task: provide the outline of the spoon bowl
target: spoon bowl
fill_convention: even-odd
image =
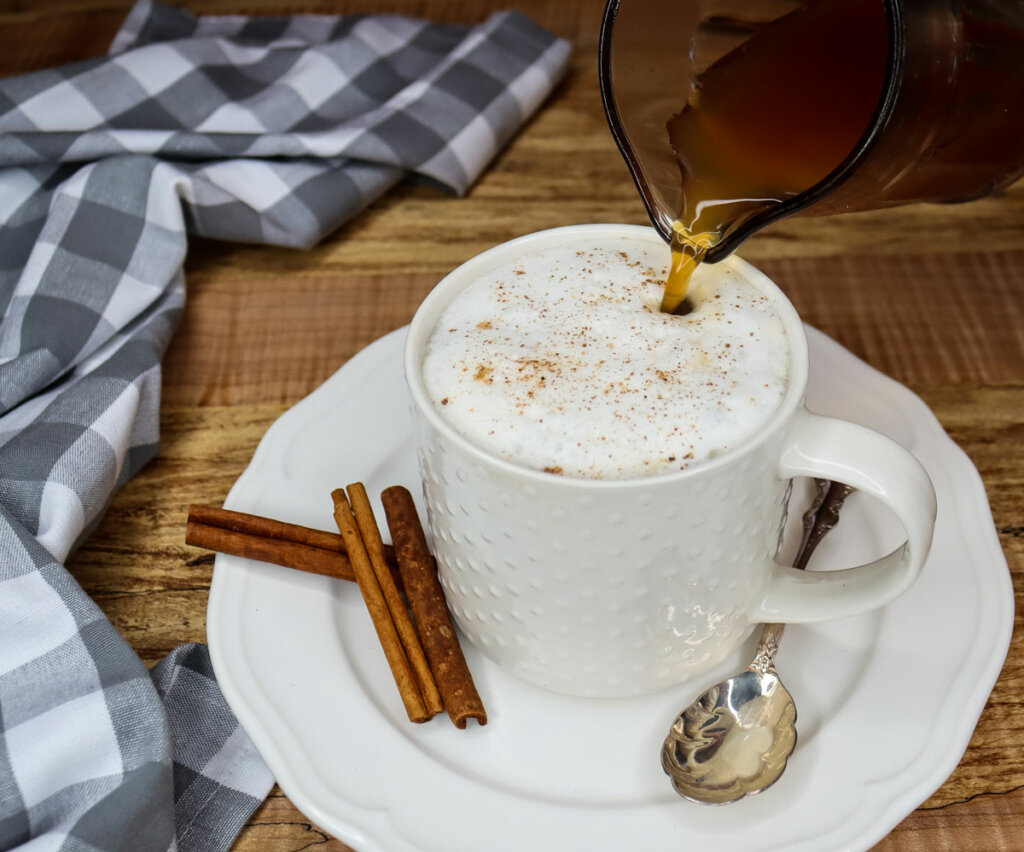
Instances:
[[[678,794],[691,801],[710,804],[727,804],[770,787],[782,774],[797,742],[795,703],[773,668],[762,671],[753,665],[745,671],[710,688],[676,718],[662,748],[662,764]]]

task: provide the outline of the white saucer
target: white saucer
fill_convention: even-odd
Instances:
[[[940,786],[959,761],[1007,652],[1013,623],[1013,590],[979,475],[922,402],[907,389],[878,373],[819,332],[808,328],[811,358],[810,409],[870,425],[908,446],[931,472],[940,509],[932,554],[917,585],[884,610],[866,616],[788,629],[777,665],[799,708],[799,743],[784,778],[762,795],[720,809],[693,805],[676,797],[659,765],[660,744],[674,715],[702,689],[747,664],[746,649],[702,681],[638,700],[570,699],[520,683],[468,648],[467,655],[491,722],[459,732],[443,715],[420,727],[408,722],[356,586],[218,554],[208,610],[208,640],[222,691],[288,796],[312,821],[361,852],[486,852],[644,850],[867,849]],[[332,530],[330,490],[360,480],[373,496],[393,483],[419,490],[402,369],[403,328],[375,342],[273,425],[227,499],[227,507]],[[820,548],[810,568],[872,559],[899,538],[895,523],[863,497],[853,496],[838,529]]]

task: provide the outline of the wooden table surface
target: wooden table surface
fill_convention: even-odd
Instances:
[[[596,222],[646,223],[645,214],[605,124],[596,78],[596,43],[603,0],[521,0],[517,7],[576,46],[569,76],[464,199],[419,186],[401,186],[311,252],[193,242],[186,265],[188,301],[183,321],[164,358],[161,455],[116,496],[103,522],[68,567],[149,665],[179,643],[205,640],[205,614],[213,557],[183,545],[186,508],[192,502],[220,504],[271,423],[374,339],[408,322],[424,294],[452,267],[489,246],[522,233],[565,224]],[[755,236],[740,252],[781,284],[805,319],[875,367],[919,393],[977,467],[984,480],[1017,595],[1024,589],[1024,189],[1023,182],[1000,196],[956,206],[919,206],[826,219],[790,219]],[[945,783],[876,848],[888,852],[919,850],[1024,850],[1024,641],[1018,620],[1008,659],[960,765]],[[0,1],[0,76],[102,54],[125,14],[127,0]],[[504,4],[482,0],[328,0],[288,3],[277,0],[191,0],[183,4],[201,13],[254,13],[387,11],[463,23],[476,22]],[[234,845],[245,852],[348,848],[309,822],[276,787]]]

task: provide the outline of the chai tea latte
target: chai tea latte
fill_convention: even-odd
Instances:
[[[680,317],[659,311],[667,268],[665,252],[633,241],[608,239],[584,247],[573,245],[525,255],[482,276],[457,295],[441,314],[428,343],[422,369],[425,387],[438,414],[473,444],[497,456],[539,470],[576,478],[625,479],[683,470],[707,461],[755,436],[777,410],[788,386],[790,355],[786,331],[768,296],[728,267],[702,267],[694,276],[688,299],[692,310]]]
[[[758,26],[736,26],[738,44],[699,74],[679,112],[666,119],[667,140],[679,165],[682,205],[672,235],[673,260],[661,309],[672,312],[686,295],[689,276],[708,250],[740,224],[814,186],[835,170],[854,148],[870,124],[880,98],[887,68],[888,36],[884,3],[867,0],[821,0],[796,7],[792,13]]]

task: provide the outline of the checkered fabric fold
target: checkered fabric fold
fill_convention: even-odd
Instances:
[[[295,247],[310,246],[410,173],[462,194],[555,85],[567,62],[568,46],[516,13],[501,13],[474,27],[443,25],[393,16],[197,17],[180,10],[142,1],[133,8],[107,57],[0,81],[0,825],[0,850],[224,850],[268,791],[273,779],[220,696],[204,646],[182,646],[149,672],[62,564],[98,521],[115,491],[158,451],[160,359],[184,307],[186,234]]]

